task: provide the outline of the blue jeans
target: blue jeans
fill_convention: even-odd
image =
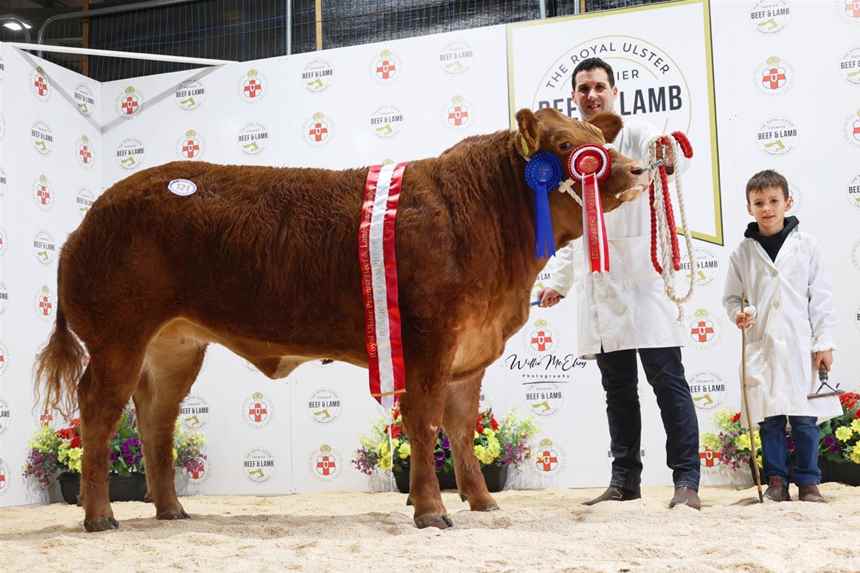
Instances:
[[[814,485],[820,484],[821,474],[818,464],[819,440],[819,431],[816,424],[817,418],[810,416],[787,416],[791,426],[791,434],[796,446],[794,467],[790,469],[788,446],[786,436],[786,415],[767,417],[760,424],[760,429],[764,462],[764,474],[768,477],[775,476],[780,477],[787,483],[790,477],[797,486]]]
[[[666,445],[668,466],[673,470],[673,480],[676,487],[688,487],[698,491],[700,476],[699,435],[697,417],[681,359],[681,350],[677,347],[638,349],[638,351],[648,382],[655,392],[667,438]],[[641,437],[641,418],[636,360],[636,349],[596,354],[605,392],[613,461],[610,485],[632,491],[640,490],[642,466],[640,447]]]

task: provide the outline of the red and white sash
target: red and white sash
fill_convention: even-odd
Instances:
[[[367,177],[359,230],[359,257],[362,285],[362,293],[365,305],[366,345],[369,361],[370,392],[388,412],[393,406],[397,396],[405,391],[405,371],[402,345],[395,246],[395,225],[402,180],[406,163],[371,166]]]

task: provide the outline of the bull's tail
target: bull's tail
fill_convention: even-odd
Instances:
[[[56,410],[67,416],[71,416],[77,408],[77,385],[83,373],[87,353],[83,346],[68,327],[62,306],[61,300],[58,296],[57,312],[55,326],[48,343],[37,356],[35,367],[35,376],[36,384],[35,393],[37,405],[44,398],[44,411]],[[58,295],[60,294],[60,284],[62,273],[62,265],[58,265]]]

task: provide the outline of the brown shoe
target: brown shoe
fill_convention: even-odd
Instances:
[[[633,491],[624,489],[616,486],[609,486],[603,494],[589,501],[583,502],[583,505],[590,506],[607,501],[625,501],[639,499],[641,498],[641,491],[637,490]]]
[[[818,486],[813,484],[814,485],[798,486],[799,493],[798,497],[800,501],[823,503],[827,503],[827,501],[821,494],[818,488]]]
[[[764,494],[767,499],[777,502],[791,501],[791,499],[788,488],[788,483],[783,480],[783,478],[776,476],[771,476],[769,479],[768,486]]]
[[[689,487],[683,486],[675,488],[674,494],[669,504],[669,508],[673,508],[678,505],[686,505],[694,509],[699,510],[701,509],[701,502],[699,497],[697,491]]]

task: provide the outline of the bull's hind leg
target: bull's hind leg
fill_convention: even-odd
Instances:
[[[193,384],[202,366],[206,346],[194,340],[164,332],[154,339],[148,347],[140,382],[134,396],[143,447],[146,471],[147,487],[151,500],[156,505],[156,518],[169,520],[189,518],[176,496],[174,476],[173,443],[174,430],[181,403]]]
[[[470,509],[474,511],[490,511],[498,509],[498,505],[487,489],[486,484],[473,448],[475,428],[478,414],[481,383],[484,372],[482,371],[464,380],[448,384],[443,425],[452,449],[456,479],[461,496],[470,503]]]
[[[88,531],[101,531],[118,527],[109,502],[108,484],[109,440],[115,431],[123,409],[130,398],[138,382],[143,356],[143,345],[131,342],[124,346],[117,345],[92,351],[88,367],[78,386],[78,395],[81,420],[81,433],[83,450],[81,490],[81,498],[85,513],[84,527]]]

